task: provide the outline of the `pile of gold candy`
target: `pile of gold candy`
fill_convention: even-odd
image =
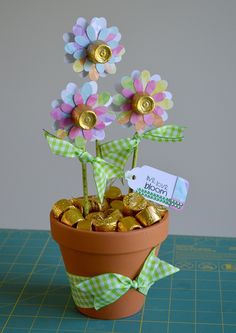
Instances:
[[[112,186],[105,194],[105,198],[102,205],[95,196],[89,196],[89,202],[90,206],[88,215],[84,217],[84,205],[83,198],[61,199],[55,203],[52,209],[54,215],[58,220],[66,225],[70,226],[79,230],[108,232],[113,231],[125,232],[150,226],[160,221],[167,211],[166,207],[147,200],[141,195],[137,193],[130,193],[126,195],[122,195],[121,190],[117,187]]]

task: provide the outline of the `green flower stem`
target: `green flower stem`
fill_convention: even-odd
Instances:
[[[138,155],[139,145],[138,145],[136,146],[135,146],[133,154],[132,167],[132,169],[136,167],[137,165]],[[130,187],[129,189],[129,193],[132,193],[133,191]]]
[[[89,204],[88,193],[88,189],[87,172],[87,164],[85,162],[81,162],[82,166],[82,178],[83,188],[84,206],[84,218],[89,212]],[[84,149],[85,151],[85,146]]]
[[[100,146],[98,140],[96,140],[96,155],[97,157],[101,157],[101,153]]]

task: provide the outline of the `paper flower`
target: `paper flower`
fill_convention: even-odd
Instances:
[[[122,91],[113,97],[113,104],[119,107],[118,121],[120,124],[129,126],[134,125],[137,132],[143,132],[146,128],[161,127],[168,117],[166,110],[167,110],[173,107],[172,94],[166,90],[168,85],[167,81],[161,79],[160,75],[155,75],[151,76],[147,70],[141,72],[137,71],[132,72],[131,77],[127,76],[123,77],[121,81]]]
[[[99,140],[103,140],[105,136],[105,132],[104,130],[106,126],[110,125],[115,118],[114,114],[108,113],[108,107],[111,103],[112,99],[109,93],[104,92],[99,95],[97,93],[97,83],[93,81],[84,83],[80,89],[73,83],[69,83],[66,88],[61,94],[61,99],[52,102],[53,109],[50,114],[55,121],[55,129],[58,130],[57,136],[61,137],[68,135],[72,142],[78,135],[89,141]]]
[[[106,73],[113,74],[116,72],[116,63],[120,62],[122,55],[126,52],[123,46],[119,44],[121,36],[117,27],[107,27],[107,23],[105,18],[100,18],[94,17],[89,23],[85,18],[79,17],[76,23],[73,27],[73,33],[64,33],[63,38],[66,43],[65,48],[66,55],[65,56],[65,61],[73,64],[74,71],[81,73],[85,76],[88,74],[91,80],[98,80],[99,76],[105,77]]]

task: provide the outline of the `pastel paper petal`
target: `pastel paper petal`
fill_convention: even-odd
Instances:
[[[172,100],[166,99],[165,99],[161,101],[156,104],[158,105],[162,108],[166,110],[168,110],[172,108],[174,104]]]
[[[106,38],[105,40],[106,42],[114,40],[114,39],[116,36],[116,34],[110,33]]]
[[[62,111],[66,113],[70,113],[73,109],[73,106],[69,105],[71,104],[62,103],[61,106],[60,105]]]
[[[86,103],[89,96],[93,94],[93,89],[91,84],[90,86],[90,82],[87,82],[83,84],[79,91],[80,91],[80,93],[83,99],[84,103]]]
[[[84,48],[82,49],[77,49],[74,53],[73,55],[75,59],[78,59],[85,58],[86,54],[86,50]]]
[[[101,30],[98,36],[98,39],[104,41],[105,41],[110,32],[108,28],[105,28]]]
[[[117,106],[119,106],[125,103],[126,102],[126,98],[124,97],[120,94],[115,94],[117,95],[113,96],[113,104]]]
[[[97,26],[99,28],[99,32],[102,29],[106,28],[107,24],[107,22],[105,18],[104,17],[100,17],[100,18],[94,17],[91,21],[91,25],[93,26]]]
[[[89,74],[89,78],[94,81],[97,81],[99,78],[99,74],[96,68],[95,64],[93,64],[90,69]],[[100,74],[101,76],[103,75],[101,74]]]
[[[87,25],[87,20],[84,18],[83,17],[79,17],[76,22],[77,24],[78,25],[84,28],[85,29]]]
[[[173,97],[171,92],[167,91],[164,92],[164,93],[167,99],[172,99],[172,97]]]
[[[118,122],[122,125],[123,125],[129,122],[131,114],[130,112],[126,112],[124,113],[120,113],[119,115]]]
[[[146,86],[145,92],[150,95],[151,95],[156,86],[156,82],[153,80],[152,80],[148,82]]]
[[[123,55],[121,54],[124,49],[125,48],[121,45],[118,45],[117,47],[112,50],[112,55],[114,56],[118,56]]]
[[[96,64],[96,68],[99,73],[103,73],[105,69],[104,64]]]
[[[82,72],[84,67],[84,64],[85,60],[83,59],[78,59],[80,60],[76,60],[73,65],[73,70],[76,72]]]
[[[155,101],[155,102],[159,102],[165,99],[165,94],[161,92],[159,93],[158,93],[152,96]]]
[[[163,125],[163,121],[161,117],[155,114],[154,113],[154,118],[153,125],[156,127],[161,127]]]
[[[62,91],[61,95],[62,99],[64,102],[65,103],[70,105],[74,107],[75,106],[73,98],[73,94],[69,93],[65,90],[63,91]]]
[[[95,128],[100,130],[105,128],[106,127],[104,123],[105,122],[102,122],[101,120],[97,122],[95,126]]]
[[[159,80],[161,81],[158,81],[156,87],[152,93],[152,95],[156,94],[165,90],[166,90],[166,89],[168,85],[167,81],[163,80]]]
[[[86,59],[86,60],[84,64],[84,70],[88,72],[89,72],[91,67],[93,64],[90,60]]]
[[[60,108],[56,108],[52,110],[51,110],[50,114],[53,119],[55,120],[59,120],[63,118],[63,113]]]
[[[142,120],[142,115],[137,114],[136,112],[132,112],[132,114],[130,118],[130,122],[133,124],[136,124],[137,122]]]
[[[92,25],[88,25],[86,30],[87,36],[92,42],[96,40],[97,38],[96,32]]]
[[[72,30],[74,35],[76,36],[78,35],[82,36],[86,36],[85,28],[77,24],[75,25],[74,25]]]
[[[97,103],[98,97],[99,96],[95,94],[90,96],[89,96],[86,103],[87,105],[92,107],[93,106]]]
[[[95,113],[99,116],[105,114],[107,112],[107,108],[103,106],[99,106],[99,107],[94,108]]]
[[[135,91],[133,80],[132,78],[128,76],[124,76],[121,80],[121,84],[123,88],[126,88],[132,90],[134,93]]]
[[[107,42],[107,45],[111,47],[112,49],[117,47],[119,44],[120,43],[114,40],[111,40]]]
[[[140,71],[138,70],[134,70],[131,74],[131,78],[134,80],[138,78],[140,75]]]
[[[131,90],[125,88],[125,89],[122,90],[122,95],[127,98],[131,98],[134,94],[135,93]]]
[[[152,76],[151,76],[150,80],[153,80],[157,82],[161,80],[161,76],[157,74],[156,74]]]
[[[86,140],[88,140],[88,141],[92,139],[93,135],[93,131],[91,129],[89,130],[83,130],[83,134]]]
[[[141,72],[140,76],[140,80],[142,83],[143,89],[145,89],[148,82],[149,82],[150,78],[150,72],[146,70],[145,70]]]
[[[89,39],[85,36],[78,35],[75,37],[75,41],[81,46],[86,47],[88,46],[90,42]]]
[[[153,124],[154,119],[154,115],[152,114],[147,114],[143,116],[144,121],[148,126],[149,124],[149,126]]]
[[[146,126],[144,120],[142,119],[135,124],[136,131],[141,132],[143,132]]]
[[[121,34],[119,33],[118,32],[114,38],[114,40],[119,42],[121,39]]]
[[[53,100],[51,103],[52,108],[56,108],[60,106],[62,102],[62,100],[58,99],[57,100]]]
[[[104,140],[105,138],[105,131],[103,130],[96,130],[94,127],[94,135],[95,139],[100,140]]]
[[[68,43],[67,43],[64,48],[65,50],[65,52],[69,53],[67,54],[72,54],[77,50],[76,43],[72,42]]]
[[[73,33],[64,33],[63,35],[63,39],[66,43],[73,42],[74,41],[74,37]]]
[[[116,65],[114,64],[105,63],[105,69],[107,73],[111,74],[115,74],[116,72]]]
[[[60,128],[65,128],[72,125],[73,123],[71,118],[63,118],[59,120],[59,124]]]
[[[134,82],[134,86],[136,90],[138,93],[142,93],[144,91],[142,83],[140,79],[135,79]]]
[[[73,126],[70,131],[69,134],[69,138],[72,140],[76,139],[74,138],[78,136],[79,136],[81,132],[81,128],[77,127],[78,126]]]
[[[69,82],[66,87],[66,91],[72,94],[74,94],[77,90],[77,85],[75,83],[71,82]]]
[[[124,111],[129,111],[133,108],[132,107],[131,103],[128,102],[124,104],[121,106],[121,109]]]
[[[115,119],[116,118],[115,114],[107,113],[105,114],[100,116],[100,120],[102,120],[106,126],[110,125]]]
[[[109,106],[111,104],[112,100],[112,99],[109,93],[107,92],[101,92],[103,93],[99,94],[98,100],[98,104],[100,105]]]
[[[77,92],[74,96],[74,101],[76,105],[80,105],[85,103],[84,102],[83,98],[80,93],[81,92]]]
[[[74,56],[70,54],[65,54],[64,58],[64,62],[67,63],[73,63],[75,60]]]

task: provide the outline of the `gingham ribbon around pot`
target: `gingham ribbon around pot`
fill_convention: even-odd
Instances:
[[[129,289],[133,288],[145,295],[147,295],[149,288],[157,281],[179,271],[179,269],[157,258],[155,254],[156,248],[154,248],[150,253],[145,262],[140,273],[136,279],[132,280],[129,277],[114,273],[108,273],[92,277],[86,277],[78,276],[67,273],[71,286],[72,296],[76,305],[83,308],[94,308],[97,310],[114,302],[127,293]]]
[[[100,146],[102,157],[110,162],[115,164],[123,169],[127,161],[134,149],[139,144],[142,139],[149,139],[154,141],[163,142],[178,142],[182,141],[184,137],[183,134],[185,127],[174,125],[166,125],[161,127],[150,130],[140,134],[136,133],[132,138],[128,138],[110,141],[101,145]]]
[[[123,177],[123,170],[99,157],[95,157],[79,148],[78,148],[69,142],[58,138],[51,134],[46,131],[44,131],[45,136],[49,145],[50,149],[53,154],[72,158],[76,157],[82,162],[91,163],[93,168],[93,173],[97,189],[98,196],[100,201],[102,201],[104,196],[107,180],[114,178],[119,178]]]

